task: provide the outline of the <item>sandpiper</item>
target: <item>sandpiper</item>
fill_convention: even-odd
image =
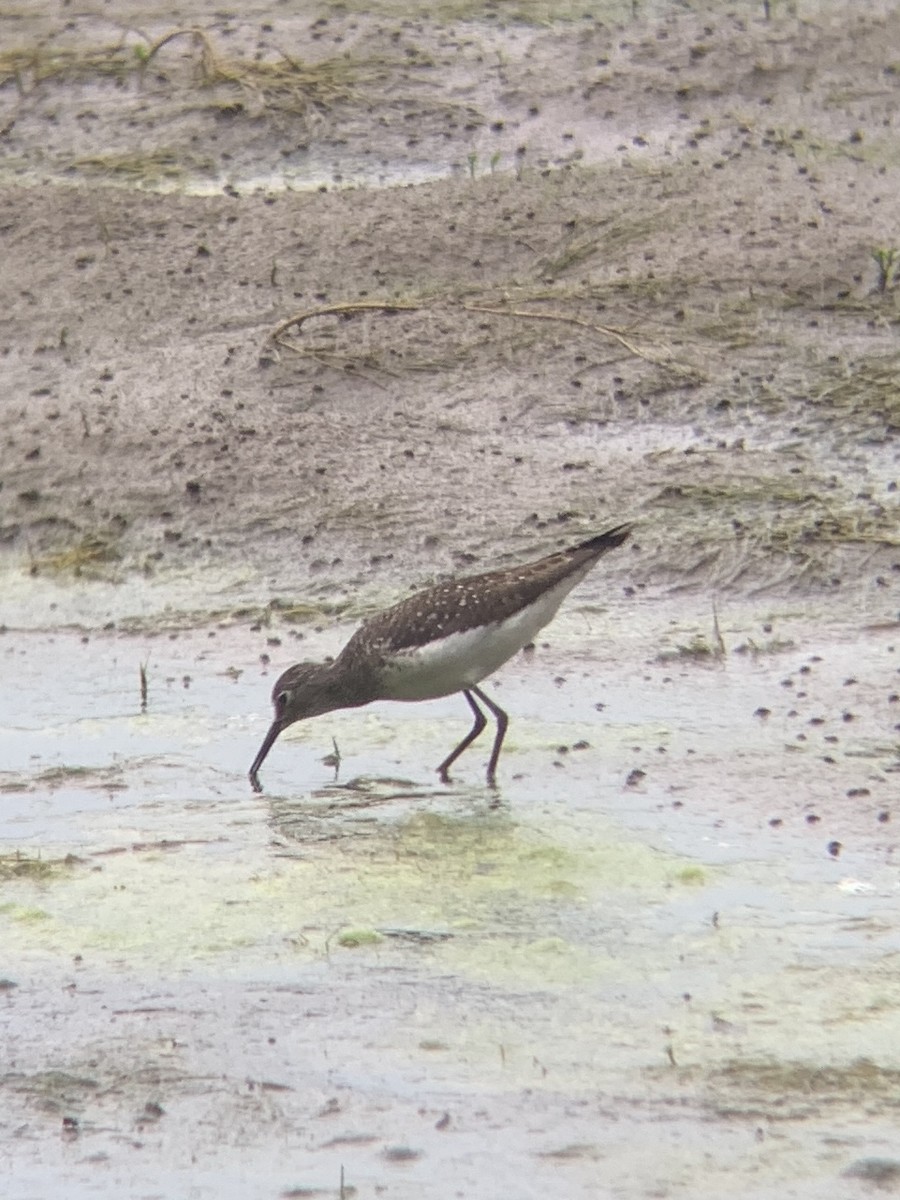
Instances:
[[[449,782],[449,768],[486,727],[487,721],[478,701],[494,715],[498,726],[487,769],[487,783],[494,787],[497,764],[508,723],[507,714],[476,686],[534,638],[538,631],[551,621],[566,595],[583,579],[601,557],[627,540],[633,526],[625,523],[560,552],[526,564],[441,583],[413,595],[363,623],[334,661],[325,664],[301,663],[289,667],[276,681],[272,694],[275,716],[248,774],[255,792],[262,790],[257,773],[279,734],[294,722],[339,709],[362,706],[378,700],[420,701],[462,692],[475,717],[472,729],[436,769],[442,782]]]

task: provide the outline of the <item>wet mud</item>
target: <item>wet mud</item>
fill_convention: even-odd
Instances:
[[[0,1096],[4,1196],[388,1197],[863,1197],[900,1188],[895,1126],[900,1089],[896,805],[900,753],[895,252],[897,173],[893,4],[808,3],[759,5],[434,5],[427,17],[396,4],[224,15],[198,1],[173,14],[136,0],[111,19],[24,5],[5,16],[0,58],[0,208],[3,438],[0,447]],[[245,775],[269,721],[269,690],[284,666],[336,653],[361,618],[433,579],[524,560],[624,519],[639,522],[633,541],[581,584],[537,644],[485,685],[512,717],[496,790],[483,786],[489,733],[459,760],[450,786],[433,772],[470,723],[463,699],[373,706],[294,726],[273,748],[255,796]]]

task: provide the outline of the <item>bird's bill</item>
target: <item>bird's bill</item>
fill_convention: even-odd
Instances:
[[[271,725],[249,771],[249,778],[254,791],[259,793],[263,790],[258,778],[258,772],[268,754],[281,732],[283,727],[281,722],[276,720]]]

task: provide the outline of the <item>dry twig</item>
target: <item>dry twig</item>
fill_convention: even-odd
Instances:
[[[598,324],[571,314],[547,311],[537,311],[474,303],[462,303],[457,306],[462,312],[515,318],[520,320],[557,322],[575,326],[614,340],[631,354],[646,361],[681,374],[696,374],[696,370],[677,362],[670,354],[658,355],[640,347],[619,329]],[[325,316],[350,316],[369,313],[419,312],[426,308],[425,304],[387,301],[349,301],[327,305],[293,314],[278,324],[269,335],[270,340],[298,354],[311,354],[295,343],[284,338],[284,334],[292,327],[299,329],[309,319]]]

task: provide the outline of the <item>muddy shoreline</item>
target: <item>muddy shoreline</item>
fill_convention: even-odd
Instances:
[[[3,555],[7,569],[112,578],[249,567],[292,596],[387,595],[427,578],[526,556],[615,518],[640,517],[644,557],[626,565],[630,582],[751,593],[819,592],[878,591],[896,582],[895,290],[878,291],[874,250],[892,246],[898,166],[890,151],[890,63],[882,61],[895,13],[856,15],[834,3],[792,21],[680,13],[624,26],[602,19],[468,31],[423,22],[401,29],[400,47],[419,39],[421,56],[448,42],[438,68],[405,67],[383,52],[387,107],[359,103],[357,92],[305,104],[298,120],[321,114],[319,141],[351,159],[362,136],[392,154],[398,125],[415,127],[417,151],[440,146],[450,177],[414,186],[197,195],[145,193],[155,179],[80,168],[69,121],[91,130],[94,150],[116,139],[117,123],[153,114],[139,145],[201,141],[222,160],[248,121],[258,160],[277,152],[284,115],[278,107],[221,118],[221,90],[246,92],[248,84],[203,81],[191,38],[176,39],[160,51],[158,78],[91,79],[87,51],[105,37],[89,20],[39,42],[49,66],[70,53],[48,78],[17,67],[19,86],[1,89],[10,122],[0,182],[7,310],[3,350],[8,432],[3,448]],[[277,37],[338,45],[354,64],[367,37],[372,61],[397,32],[392,22],[331,12],[324,26],[277,25]],[[494,84],[472,129],[441,108],[456,69],[461,89],[499,37],[520,87]],[[209,39],[241,63],[250,26],[209,25]],[[293,315],[375,302],[399,307],[314,316],[273,344],[270,334]],[[562,120],[573,107],[565,57],[580,64],[580,125]],[[869,73],[884,82],[861,98],[846,92],[847,80]],[[415,122],[398,99],[416,83],[422,96]],[[568,163],[551,154],[553,140],[583,151]],[[471,149],[481,136],[498,138],[499,160],[485,152]],[[619,131],[615,150],[588,131]]]

